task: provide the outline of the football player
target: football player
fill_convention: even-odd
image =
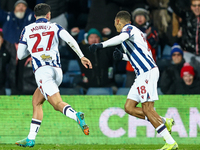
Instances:
[[[29,25],[24,28],[21,34],[17,54],[20,60],[31,54],[32,60],[32,66],[35,77],[38,87],[34,92],[32,101],[33,107],[33,114],[32,121],[30,127],[30,131],[27,138],[20,141],[16,142],[17,145],[25,147],[33,147],[35,144],[35,139],[40,127],[43,117],[43,113],[42,106],[46,98],[47,101],[53,106],[55,110],[59,111],[68,117],[75,120],[80,126],[85,135],[89,135],[89,129],[85,122],[84,118],[84,114],[81,112],[77,112],[67,103],[62,101],[59,91],[58,86],[61,84],[63,75],[61,68],[59,51],[58,50],[58,39],[61,38],[74,50],[81,60],[82,64],[87,68],[91,69],[92,67],[91,61],[84,56],[76,42],[68,32],[59,25],[55,23],[48,22],[51,17],[50,6],[44,3],[40,3],[35,6],[34,11],[36,19],[36,22]]]
[[[129,114],[136,117],[150,121],[158,133],[165,139],[166,143],[161,149],[178,149],[178,145],[172,137],[169,132],[171,132],[171,128],[173,124],[173,119],[161,117],[158,114],[154,109],[154,101],[158,100],[157,85],[158,80],[159,76],[159,71],[157,66],[148,50],[146,39],[143,33],[136,27],[130,24],[131,16],[127,11],[119,11],[116,16],[114,22],[117,32],[120,32],[120,34],[104,42],[90,45],[89,50],[92,51],[96,51],[96,50],[111,46],[115,46],[121,44],[123,48],[124,52],[123,54],[118,48],[113,54],[114,59],[119,60],[125,60],[130,62],[137,76],[128,94],[126,103],[125,104],[125,111]],[[142,103],[142,108],[137,107],[138,103]]]

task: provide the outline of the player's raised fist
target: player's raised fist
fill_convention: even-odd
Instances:
[[[96,43],[94,44],[93,44],[89,46],[89,50],[90,52],[94,52],[98,49],[104,48],[102,47],[104,46],[100,43]]]

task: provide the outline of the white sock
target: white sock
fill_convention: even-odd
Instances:
[[[156,128],[156,131],[165,139],[166,143],[171,144],[173,144],[175,141],[170,134],[167,129],[165,125],[163,124],[160,125],[160,126]]]
[[[166,121],[166,118],[161,116],[160,116],[163,122],[164,125]]]
[[[70,105],[66,105],[63,109],[63,114],[70,118],[75,120],[76,122],[77,120],[77,118],[76,113],[77,113]]]
[[[32,121],[30,127],[30,131],[28,137],[28,139],[35,140],[36,136],[38,132],[42,121],[40,120],[39,120],[32,118]]]

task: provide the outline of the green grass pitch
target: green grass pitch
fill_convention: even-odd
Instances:
[[[22,147],[20,147],[16,145],[6,144],[0,144],[0,150],[129,150],[133,149],[144,150],[155,150],[160,148],[164,145],[46,145],[48,144],[42,145],[37,145],[37,144],[32,148],[26,147],[28,148]],[[179,145],[179,150],[198,150],[200,149],[200,145]]]

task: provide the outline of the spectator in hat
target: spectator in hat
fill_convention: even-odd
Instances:
[[[117,90],[117,88],[114,79],[114,75],[113,68],[114,62],[112,58],[113,58],[113,52],[115,49],[114,47],[108,48],[106,49],[108,50],[97,50],[96,52],[92,53],[91,53],[88,48],[90,44],[91,45],[95,43],[98,43],[102,41],[102,36],[100,32],[95,28],[91,28],[88,32],[88,33],[85,40],[82,41],[79,45],[85,57],[86,57],[90,60],[93,65],[93,69],[86,69],[81,66],[83,65],[80,65],[82,75],[82,79],[78,85],[84,88],[86,92],[89,87],[112,87],[114,94]],[[81,63],[79,60],[79,64]]]
[[[200,94],[200,89],[199,91],[200,84],[200,80],[198,76],[196,76],[196,73],[193,67],[188,64],[190,63],[185,63],[181,70],[180,75],[181,78],[180,79],[175,81],[170,88],[167,93],[168,94]]]
[[[6,79],[7,73],[8,73],[6,68],[9,62],[10,58],[10,54],[5,48],[3,36],[3,32],[1,27],[0,29],[0,95],[5,95]]]
[[[145,10],[147,9],[141,8],[137,8],[133,11],[132,12],[132,20],[133,24],[137,27],[142,31],[145,32],[149,25],[150,18],[149,17],[149,11]]]
[[[171,51],[171,65],[169,66],[162,72],[161,77],[159,83],[159,87],[160,87],[162,92],[164,93],[162,94],[167,94],[168,92],[168,91],[172,85],[176,80],[180,79],[180,75],[181,69],[182,68],[184,63],[185,63],[185,61],[183,57],[183,52],[180,46],[176,43],[175,43],[172,48]]]
[[[1,9],[0,10],[0,23],[3,27],[4,39],[10,43],[12,44],[17,43],[18,43],[21,32],[24,26],[29,24],[35,21],[34,13],[28,8],[27,3],[25,0],[18,0],[14,5],[14,11],[12,12],[6,12]]]
[[[17,46],[19,41],[20,35],[24,26],[25,26],[35,21],[34,13],[28,8],[27,3],[25,0],[18,0],[14,5],[14,11],[12,12],[7,12],[1,9],[0,10],[0,24],[2,25],[4,37],[5,45],[6,49],[8,50],[11,55],[11,58],[9,64],[9,81],[11,89],[12,94],[18,94],[17,91],[18,87],[17,82],[18,81],[17,76],[17,67],[18,61],[16,55]]]

